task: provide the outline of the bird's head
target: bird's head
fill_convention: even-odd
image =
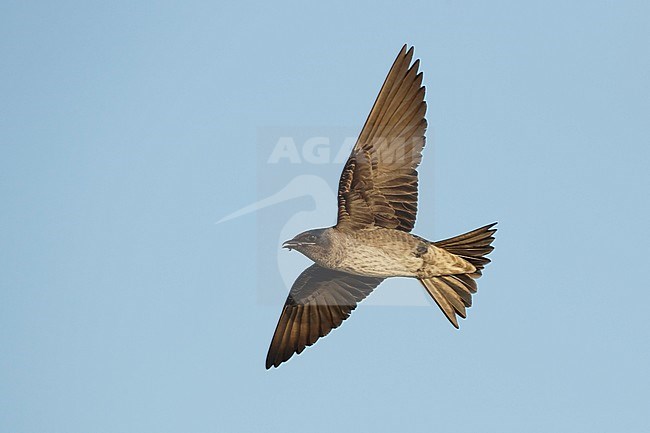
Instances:
[[[314,229],[306,231],[295,236],[294,238],[283,243],[282,247],[290,250],[295,249],[316,262],[328,252],[330,244],[330,240],[327,229]]]

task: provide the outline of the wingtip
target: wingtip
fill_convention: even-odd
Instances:
[[[278,360],[278,354],[270,349],[266,356],[265,365],[266,370],[270,370],[272,367],[276,367],[280,365],[281,363],[282,362],[277,362]]]
[[[414,53],[414,46],[412,46],[406,51],[406,55],[409,59],[412,58],[412,57]],[[407,45],[403,46],[406,47]]]
[[[494,227],[499,223],[497,222],[492,222],[494,223],[488,224],[484,226],[477,230],[492,230],[496,231],[498,229],[494,228],[492,227]]]
[[[418,71],[420,63],[420,59],[416,59],[413,63],[409,69],[409,71],[411,70]],[[418,76],[419,75],[423,73],[421,72],[420,72],[417,76],[416,74],[416,79]]]
[[[453,314],[453,318],[448,316],[446,317],[450,320],[449,321],[455,329],[459,329],[458,318],[457,314],[455,311]]]

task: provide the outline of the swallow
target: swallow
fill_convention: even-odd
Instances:
[[[464,234],[434,243],[411,233],[416,220],[418,201],[418,167],[421,161],[427,127],[425,93],[422,72],[418,72],[420,59],[412,63],[413,49],[404,45],[393,63],[340,177],[337,200],[338,212],[336,226],[309,230],[282,244],[284,248],[298,251],[315,262],[298,276],[286,299],[267,354],[266,368],[277,367],[341,325],[361,301],[367,297],[385,278],[406,277],[417,279],[453,326],[459,328],[457,316],[466,319],[466,309],[472,305],[472,295],[477,292],[477,280],[490,260],[486,256],[492,252],[496,222]]]

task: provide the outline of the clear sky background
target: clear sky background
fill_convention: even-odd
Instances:
[[[650,5],[645,1],[505,2],[458,1],[237,3],[207,2],[1,2],[0,7],[0,431],[15,433],[153,433],[351,431],[396,432],[650,432],[650,338],[648,266],[650,206]],[[283,302],[260,302],[258,262],[260,213],[215,225],[220,218],[259,199],[257,189],[272,172],[259,172],[260,128],[310,126],[360,128],[395,55],[404,42],[415,45],[428,89],[429,142],[421,169],[422,200],[416,232],[433,240],[499,220],[496,247],[467,319],[454,331],[435,306],[361,306],[340,329],[277,370],[265,371],[264,357]],[[398,280],[378,291],[421,290],[415,281]],[[312,226],[330,225],[336,207],[333,202],[328,211],[310,221]],[[334,188],[341,167],[331,163],[326,179]]]

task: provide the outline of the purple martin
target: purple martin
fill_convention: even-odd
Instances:
[[[413,50],[405,45],[399,53],[390,70],[340,177],[338,196],[338,218],[335,226],[303,232],[283,244],[284,248],[297,250],[315,262],[296,279],[286,300],[266,357],[266,368],[277,367],[295,353],[299,354],[342,323],[363,299],[367,297],[384,279],[391,277],[409,277],[418,279],[454,327],[458,328],[457,315],[464,318],[477,290],[476,280],[490,261],[486,256],[493,250],[495,223],[446,240],[432,242],[411,233],[416,219],[418,200],[418,167],[421,161],[427,127],[425,93],[418,60],[412,63]]]

